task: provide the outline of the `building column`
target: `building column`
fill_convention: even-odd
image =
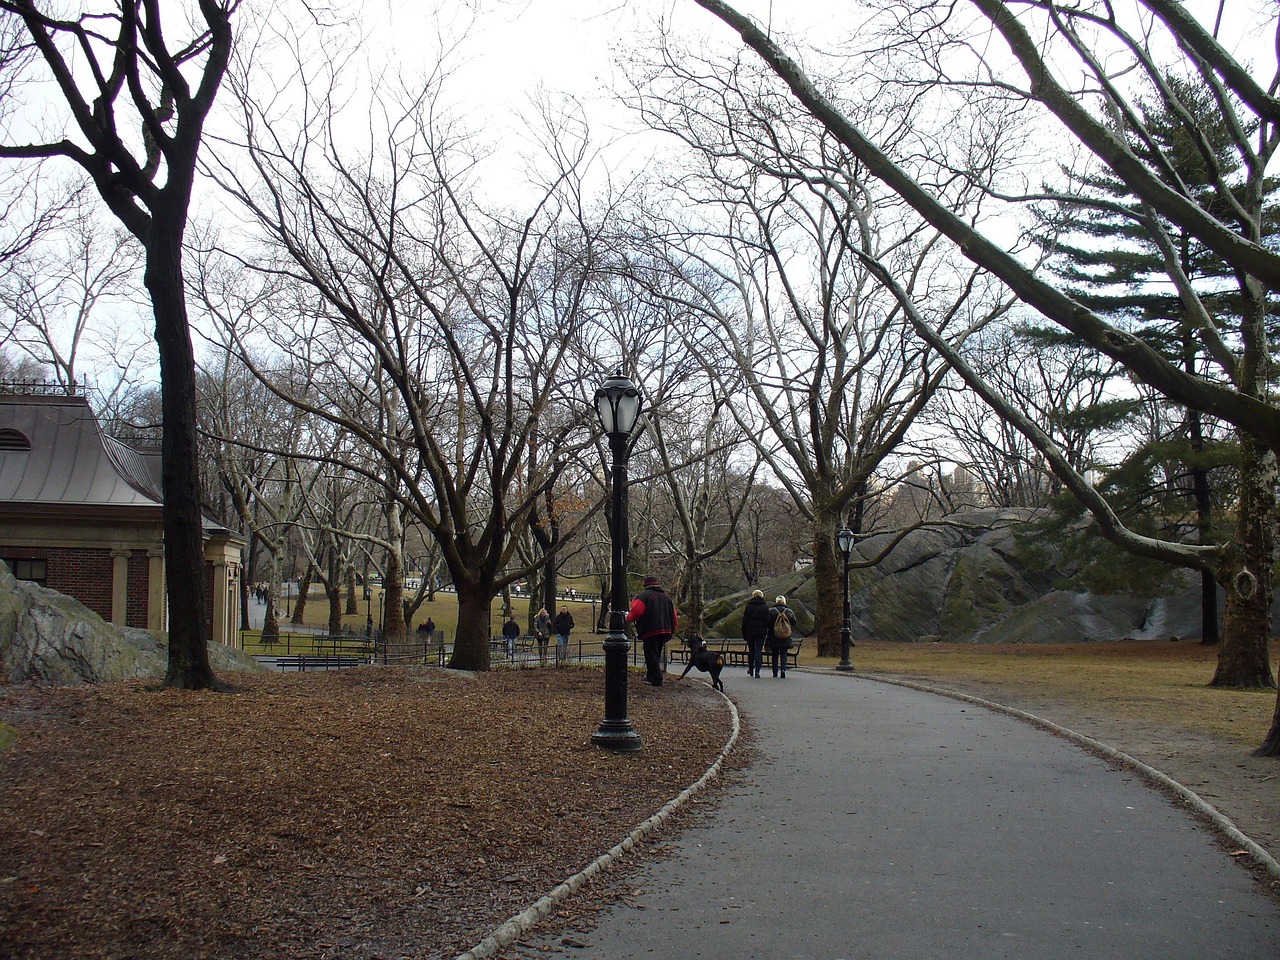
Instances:
[[[165,579],[166,573],[163,548],[155,548],[148,551],[149,568],[148,575],[147,630],[163,631],[167,628]]]
[[[212,632],[212,640],[227,645],[232,645],[228,632],[228,584],[229,564],[224,561],[215,561],[213,565]]]
[[[112,597],[111,608],[111,621],[115,626],[123,627],[127,625],[128,591],[128,567],[131,551],[127,549],[113,549],[111,553],[113,560]]]

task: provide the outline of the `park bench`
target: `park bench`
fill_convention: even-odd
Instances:
[[[369,657],[358,655],[303,655],[278,656],[274,658],[276,669],[281,671],[334,670],[368,665],[370,661]]]
[[[726,667],[740,666],[744,667],[748,665],[749,652],[746,641],[739,637],[709,638],[707,642],[709,650],[717,650],[724,656]],[[681,640],[674,638],[667,646],[668,660],[673,663],[689,663],[689,649]],[[787,652],[788,667],[796,667],[803,639],[797,637],[792,640],[792,646]],[[766,645],[763,655],[764,662],[768,664],[770,655]]]

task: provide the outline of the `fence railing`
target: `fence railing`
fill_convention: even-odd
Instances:
[[[273,643],[264,643],[255,636],[243,636],[243,649],[265,665],[282,670],[336,669],[342,667],[376,664],[416,664],[446,666],[453,654],[453,644],[438,631],[432,636],[424,636],[396,643],[387,643],[380,639],[355,636],[281,632]],[[603,635],[585,635],[573,638],[564,646],[553,640],[540,646],[532,636],[523,636],[510,641],[502,637],[490,638],[490,665],[494,668],[557,666],[574,663],[603,663]],[[642,662],[640,643],[632,643],[632,665]]]

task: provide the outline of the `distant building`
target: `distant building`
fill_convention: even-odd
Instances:
[[[155,630],[168,629],[159,452],[138,451],[104,434],[84,397],[0,394],[0,556],[19,579],[32,581],[71,596],[113,624]],[[243,540],[207,517],[204,528],[206,621],[205,637],[229,645],[237,644],[239,633],[238,585],[241,574]]]

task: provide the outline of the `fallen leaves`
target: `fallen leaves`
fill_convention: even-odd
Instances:
[[[17,732],[0,760],[0,938],[12,958],[228,956],[245,959],[337,955],[349,958],[454,956],[605,851],[705,771],[728,736],[726,706],[701,685],[633,686],[628,710],[645,743],[639,755],[619,757],[589,743],[603,713],[603,675],[593,670],[530,670],[471,675],[433,669],[379,667],[331,673],[237,676],[235,694],[148,689],[137,683],[58,688],[0,688],[0,717]]]

